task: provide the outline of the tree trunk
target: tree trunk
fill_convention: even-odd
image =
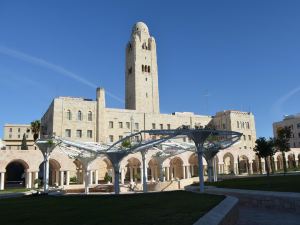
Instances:
[[[283,150],[282,153],[283,163],[284,175],[288,172],[287,171],[286,160],[285,156],[285,152]]]
[[[265,159],[265,166],[267,174],[268,177],[270,173],[269,166],[268,157],[263,158]]]
[[[261,161],[261,157],[258,157],[259,164],[259,168],[260,174],[262,174],[262,170]]]

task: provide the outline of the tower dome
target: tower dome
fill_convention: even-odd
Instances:
[[[146,33],[149,33],[149,30],[146,24],[142,22],[138,22],[133,26],[132,31],[132,33],[140,31],[142,31]]]

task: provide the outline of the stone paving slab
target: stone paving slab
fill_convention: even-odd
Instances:
[[[292,213],[285,212],[275,213],[271,210],[266,210],[258,208],[253,208],[240,206],[239,209],[239,218],[237,224],[238,225],[300,225],[300,214]]]

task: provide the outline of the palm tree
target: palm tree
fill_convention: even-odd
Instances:
[[[267,173],[267,177],[268,175],[269,177],[270,169],[268,161],[268,157],[272,156],[274,154],[273,141],[272,139],[266,140],[266,138],[262,137],[261,137],[256,140],[256,145],[254,149],[253,150],[255,151],[259,158],[264,158],[265,160],[266,169]]]
[[[34,142],[38,139],[40,131],[40,129],[41,125],[40,120],[36,120],[32,122],[31,123],[31,130],[33,134]]]
[[[290,148],[289,141],[292,135],[291,128],[289,127],[285,127],[283,128],[278,128],[277,131],[277,136],[275,139],[274,144],[276,149],[282,153],[283,162],[284,174],[286,174],[287,170],[286,162],[285,153],[286,152],[290,151]]]

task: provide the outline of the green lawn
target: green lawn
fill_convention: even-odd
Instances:
[[[0,195],[3,194],[12,193],[16,193],[29,191],[32,189],[20,188],[11,188],[3,190],[0,191]]]
[[[200,194],[182,191],[177,191],[173,192],[156,193],[142,194],[134,194],[114,196],[113,195],[83,196],[40,196],[36,197],[30,196],[18,198],[4,199],[0,201],[0,211],[1,225],[17,225],[21,224],[36,225],[92,225],[116,225],[114,224],[131,225],[135,224],[140,225],[157,225],[161,224],[184,225],[190,225],[225,198],[222,196],[205,194]]]
[[[217,182],[210,183],[206,183],[206,185],[210,185],[218,187],[229,188],[243,189],[256,190],[272,191],[285,192],[300,192],[300,175],[288,175],[284,176],[272,176],[268,177],[264,176],[258,177],[240,178],[225,180]]]

